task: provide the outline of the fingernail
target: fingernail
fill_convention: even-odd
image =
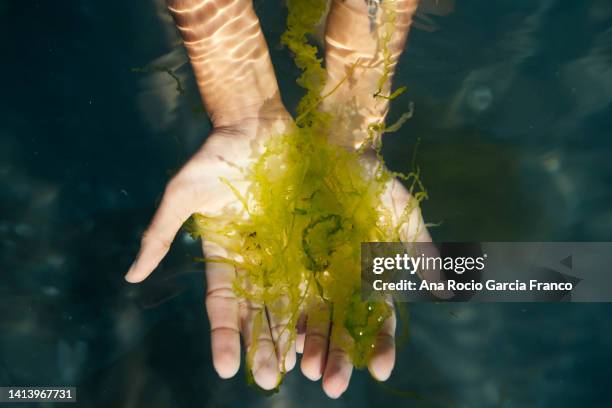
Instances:
[[[127,273],[125,274],[124,279],[128,282],[132,283],[136,283],[137,281],[135,278],[135,272],[134,272],[137,261],[138,260],[135,260],[130,267]]]

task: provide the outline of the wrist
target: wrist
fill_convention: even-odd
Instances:
[[[215,126],[228,126],[245,117],[254,118],[267,115],[275,115],[278,111],[283,110],[276,79],[267,48],[266,42],[253,9],[252,0],[168,0],[168,6],[185,45],[205,108]]]
[[[272,98],[262,99],[242,100],[237,103],[229,104],[222,106],[217,105],[213,108],[207,106],[207,111],[214,129],[238,126],[246,121],[259,122],[272,122],[277,121],[290,122],[291,118],[279,97],[277,96]]]

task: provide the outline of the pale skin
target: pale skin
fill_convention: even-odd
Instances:
[[[202,147],[167,184],[161,203],[143,236],[139,253],[124,279],[133,283],[146,279],[163,259],[182,224],[194,213],[214,215],[237,205],[235,195],[219,178],[229,179],[242,193],[247,188],[239,170],[254,162],[264,139],[284,132],[295,125],[282,102],[265,40],[250,0],[167,0],[188,52],[204,105],[211,119],[213,130]],[[368,124],[384,120],[388,107],[388,100],[372,97],[382,70],[382,59],[375,33],[371,33],[371,20],[365,0],[335,0],[331,5],[325,36],[325,61],[328,73],[327,90],[342,82],[341,86],[325,100],[320,108],[340,114],[342,106],[352,106],[358,120],[349,121],[351,129],[338,125],[330,136],[333,142],[348,148],[355,148],[364,141]],[[264,313],[264,323],[251,366],[255,382],[264,389],[273,389],[277,384],[280,371],[294,369],[297,354],[302,353],[301,372],[313,382],[322,378],[323,391],[331,398],[338,398],[347,389],[353,369],[347,352],[330,341],[330,324],[309,325],[305,310],[305,326],[290,345],[282,329],[287,322],[282,317]],[[232,283],[237,272],[231,265],[210,262],[206,267],[206,309],[210,323],[213,366],[222,379],[236,375],[240,365],[241,334],[246,352],[250,350],[254,316],[266,306],[245,301],[233,294]],[[379,336],[368,368],[374,378],[383,381],[389,377],[395,362],[395,335],[396,317],[391,316]],[[396,0],[395,5],[398,14],[395,31],[390,46],[393,68],[404,47],[410,24],[418,0]],[[381,204],[398,216],[412,198],[399,181],[391,181]],[[410,217],[409,229],[405,233],[423,241],[430,240],[417,208]],[[230,256],[223,247],[206,241],[204,236],[203,249],[207,258]],[[389,93],[389,83],[383,91]]]

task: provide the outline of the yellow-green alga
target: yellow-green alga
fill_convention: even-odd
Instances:
[[[287,330],[292,341],[296,336],[296,325],[303,310],[315,310],[308,315],[309,322],[330,318],[312,305],[324,302],[329,306],[332,326],[347,330],[332,330],[333,341],[348,351],[354,365],[359,368],[367,365],[382,325],[392,312],[391,306],[383,301],[365,301],[361,299],[360,248],[361,242],[400,241],[400,226],[408,220],[408,215],[424,196],[423,191],[413,191],[419,184],[415,175],[411,175],[414,200],[399,222],[393,221],[391,212],[380,204],[389,180],[398,175],[387,170],[380,159],[375,166],[365,164],[366,150],[380,155],[377,141],[386,130],[395,131],[399,125],[387,127],[382,123],[370,124],[368,142],[355,152],[329,142],[329,127],[333,117],[319,108],[327,74],[318,57],[318,49],[307,40],[326,9],[326,0],[288,0],[287,28],[281,40],[293,54],[295,62],[302,72],[297,81],[306,91],[297,108],[296,126],[289,133],[273,136],[268,140],[263,153],[254,164],[243,172],[250,186],[244,197],[228,183],[242,204],[241,213],[231,212],[215,217],[194,214],[188,225],[191,234],[217,243],[240,255],[240,259],[214,259],[234,265],[239,270],[233,286],[237,296],[265,306],[269,312],[288,319]],[[387,0],[385,8],[386,26],[380,29],[379,39],[385,63],[384,74],[371,94],[373,98],[393,98],[403,92],[403,87],[389,95],[382,95],[383,85],[389,80],[391,63],[387,46],[392,34],[394,17],[393,2]],[[262,315],[254,323],[251,352],[247,356],[247,364],[251,363],[261,329]]]

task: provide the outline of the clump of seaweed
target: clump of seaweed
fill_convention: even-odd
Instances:
[[[320,109],[326,73],[317,54],[317,48],[308,43],[308,36],[325,11],[326,0],[288,0],[287,29],[281,39],[294,55],[295,63],[303,71],[297,82],[307,91],[297,107],[296,126],[287,133],[269,138],[262,154],[252,166],[243,172],[250,186],[245,196],[228,184],[242,204],[241,213],[229,212],[213,218],[194,213],[187,227],[191,234],[219,244],[240,257],[210,260],[232,264],[239,270],[233,286],[236,294],[248,300],[265,305],[269,312],[286,318],[290,340],[295,340],[297,322],[302,311],[322,302],[328,303],[333,327],[346,330],[333,330],[331,339],[348,351],[354,365],[359,368],[367,365],[382,325],[392,312],[391,306],[383,301],[366,301],[361,299],[360,246],[363,241],[400,241],[400,230],[408,221],[408,216],[424,196],[423,192],[411,191],[415,198],[398,222],[381,203],[388,184],[396,174],[387,170],[381,160],[367,160],[368,148],[349,150],[329,142],[330,114]],[[384,122],[369,126],[369,151],[379,153],[379,137],[386,129]],[[384,51],[390,38],[389,27],[393,27],[393,2],[385,2],[389,22],[379,40]],[[385,73],[372,97],[395,98],[402,90],[382,96],[383,84],[389,80],[389,58],[385,57]],[[255,322],[252,337],[252,351],[256,349],[262,320],[261,316]],[[329,319],[325,314],[309,313],[308,320]],[[415,190],[419,188],[418,177],[413,174],[407,176]],[[247,364],[251,364],[253,355],[247,355]],[[397,124],[389,130],[397,130]]]

